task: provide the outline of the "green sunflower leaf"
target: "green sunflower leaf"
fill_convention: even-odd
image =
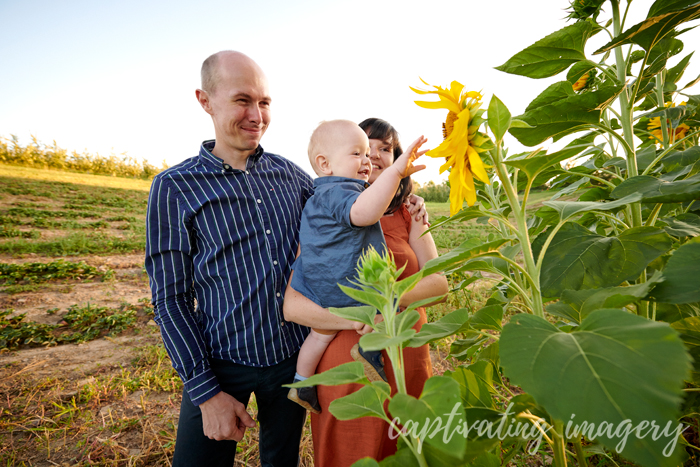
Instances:
[[[602,53],[624,44],[634,43],[649,51],[662,39],[682,23],[696,19],[700,16],[700,3],[696,0],[660,1],[655,3],[650,10],[649,15],[645,20],[633,26],[593,53],[594,55]]]
[[[700,242],[694,241],[685,244],[676,250],[670,258],[662,272],[665,280],[654,289],[650,295],[656,301],[674,304],[680,304],[700,302],[700,296],[699,277],[698,273],[700,262]]]
[[[509,132],[525,146],[535,146],[552,137],[556,140],[575,131],[582,130],[600,122],[601,111],[621,92],[622,88],[618,86],[607,86],[592,92],[575,95],[561,94],[565,86],[572,90],[571,83],[565,81],[552,85],[533,101],[524,114],[517,117],[532,126],[534,128],[511,128]]]
[[[626,230],[618,236],[607,237],[596,234],[578,224],[567,223],[558,231],[545,253],[540,277],[542,294],[547,297],[557,297],[566,289],[576,290],[619,286],[622,282],[638,277],[649,263],[672,248],[673,241],[662,229],[651,227],[639,227]],[[540,241],[545,242],[542,235],[537,238],[533,247],[535,254],[539,255]]]
[[[520,75],[538,79],[553,76],[568,68],[572,64],[585,59],[584,49],[587,41],[596,31],[591,23],[584,21],[573,24],[551,34],[529,46],[512,57],[505,63],[495,69],[512,74]]]
[[[619,310],[602,309],[593,312],[571,333],[564,332],[542,318],[526,314],[518,314],[505,326],[499,342],[502,367],[506,376],[533,397],[555,419],[575,426],[585,422],[596,426],[585,435],[643,466],[676,467],[681,446],[677,443],[679,436],[678,408],[682,400],[682,384],[690,369],[690,358],[678,334],[666,323],[652,322],[644,318]],[[617,427],[628,425],[635,427],[646,421],[647,432],[652,421],[661,428],[655,436],[630,436],[621,444],[621,434],[614,434]],[[612,432],[601,428],[612,425]]]
[[[700,198],[700,174],[698,174],[683,180],[668,182],[655,177],[644,175],[637,176],[626,180],[616,187],[611,193],[611,197],[617,199],[628,197],[634,194],[640,194],[642,198],[641,201],[647,203],[673,203],[691,201]]]

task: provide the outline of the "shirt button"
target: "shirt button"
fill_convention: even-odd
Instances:
[[[224,169],[229,170],[231,169],[230,165],[226,164],[223,165]]]
[[[261,199],[257,199],[257,203],[260,203],[258,204],[262,203]]]
[[[266,230],[266,234],[271,234],[271,232],[268,228],[268,230]]]
[[[278,263],[275,259],[273,262],[273,265],[277,265]]]
[[[249,171],[247,170],[244,172],[247,174],[249,174]]]
[[[278,292],[277,294],[276,292],[276,296],[279,297],[282,295]]]
[[[281,322],[281,326],[285,326],[285,322],[283,322],[285,321]]]

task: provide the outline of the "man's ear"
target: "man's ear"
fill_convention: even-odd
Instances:
[[[332,169],[329,158],[323,154],[319,154],[315,156],[314,160],[320,172],[327,176],[333,175]]]
[[[198,101],[202,107],[205,111],[206,112],[211,115],[212,113],[211,107],[208,94],[206,91],[197,88],[196,93],[196,97]]]

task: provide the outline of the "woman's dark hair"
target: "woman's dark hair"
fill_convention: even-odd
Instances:
[[[393,151],[394,161],[403,153],[399,140],[399,135],[395,128],[385,121],[377,118],[368,118],[359,124],[360,128],[367,133],[369,139],[375,139],[390,143]],[[397,193],[387,209],[386,214],[391,214],[398,210],[412,192],[412,182],[410,176],[402,179],[397,190]]]

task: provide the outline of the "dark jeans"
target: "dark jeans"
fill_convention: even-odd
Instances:
[[[258,368],[245,366],[222,360],[212,360],[211,365],[223,390],[247,406],[251,393],[255,393],[258,409],[260,462],[262,467],[297,467],[299,459],[299,446],[306,413],[302,407],[287,398],[288,389],[280,386],[293,382],[296,367],[297,355],[271,367]],[[237,442],[233,441],[215,441],[204,436],[201,412],[199,408],[193,405],[186,391],[183,391],[183,395],[173,462],[173,467],[231,467],[234,463]]]

